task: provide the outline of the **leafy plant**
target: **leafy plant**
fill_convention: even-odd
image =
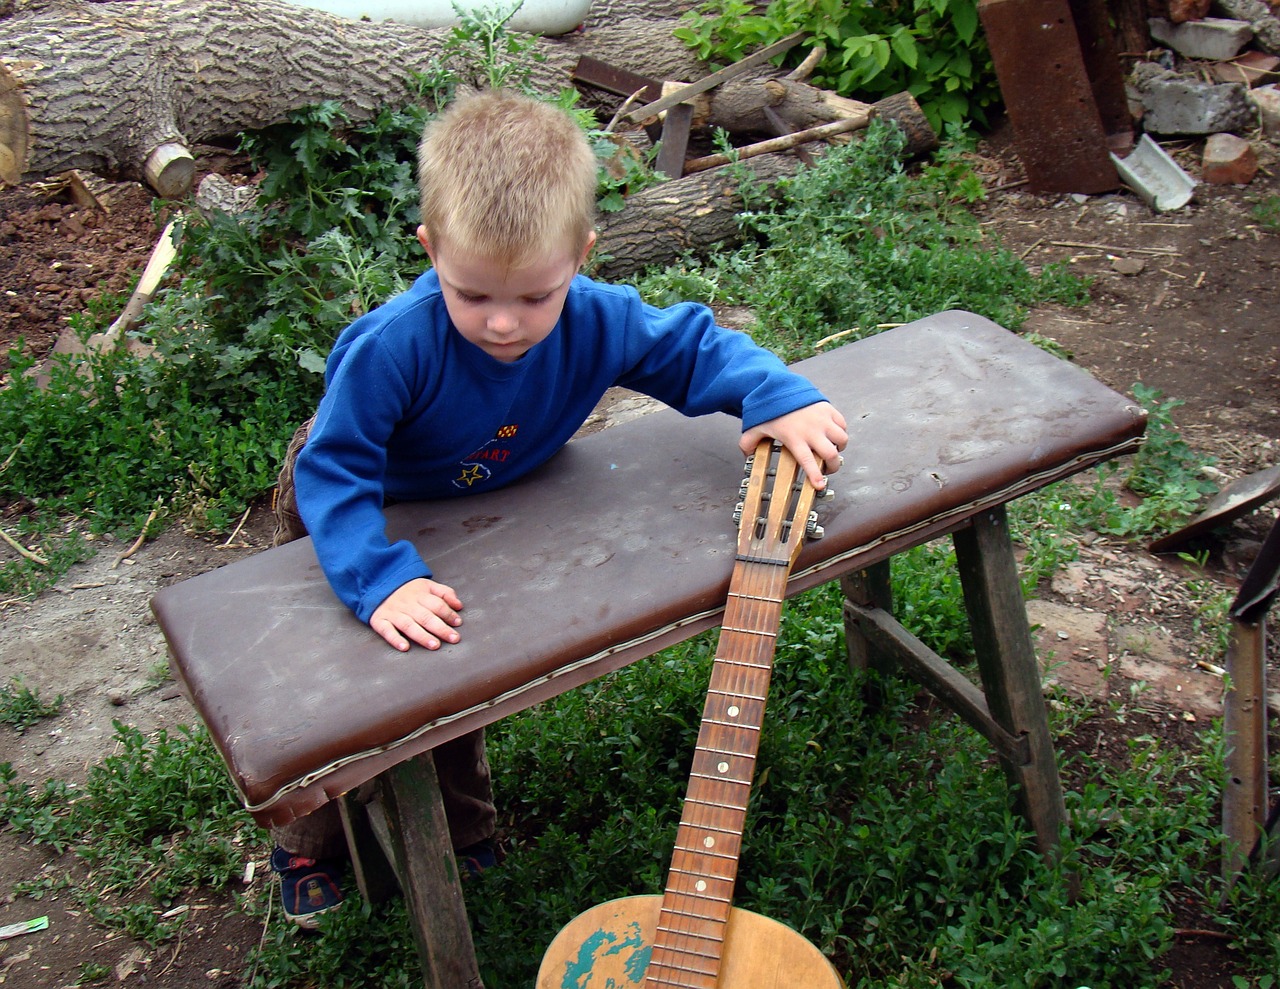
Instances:
[[[874,120],[861,140],[825,153],[816,165],[766,190],[743,173],[739,185],[747,207],[740,218],[749,237],[746,245],[700,262],[687,257],[675,269],[648,273],[636,281],[643,295],[655,301],[666,301],[697,282],[714,288],[718,303],[747,305],[768,322],[752,327],[755,338],[788,359],[811,355],[814,344],[837,330],[845,342],[878,332],[878,328],[961,306],[1015,329],[1031,304],[1051,300],[1070,304],[1084,299],[1084,284],[1056,265],[1033,277],[1019,259],[998,245],[988,244],[967,206],[980,192],[958,154],[943,156],[936,165],[910,174],[901,161],[905,138],[894,125]]]
[[[11,726],[20,734],[39,721],[54,716],[60,712],[64,699],[60,693],[52,701],[46,703],[40,699],[38,690],[28,687],[18,676],[0,689],[0,722]]]
[[[847,3],[836,0],[774,0],[761,11],[759,5],[742,0],[712,0],[685,14],[674,33],[706,61],[735,62],[751,51],[799,31],[827,51],[812,79],[814,84],[847,95],[873,100],[906,91],[916,98],[936,130],[986,123],[986,110],[998,102],[999,94],[991,59],[979,26],[976,0],[905,0],[893,3]]]
[[[1269,232],[1280,232],[1280,196],[1271,195],[1260,198],[1252,206],[1250,211],[1252,216]]]
[[[217,752],[203,729],[162,730],[149,739],[135,728],[115,722],[117,751],[90,769],[83,789],[53,779],[38,790],[18,781],[10,763],[0,763],[0,818],[16,830],[60,852],[71,847],[79,860],[91,867],[91,882],[68,881],[61,889],[102,923],[156,944],[176,934],[182,920],[162,916],[178,895],[194,886],[223,887],[243,870],[243,839],[254,830],[251,820],[242,812]],[[27,886],[26,895],[42,895],[37,887]]]

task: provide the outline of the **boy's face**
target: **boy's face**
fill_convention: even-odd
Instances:
[[[418,237],[436,269],[449,315],[460,335],[492,357],[505,363],[516,360],[551,333],[561,314],[571,282],[594,242],[594,233],[580,257],[568,251],[517,269],[445,244],[430,241],[424,227],[418,227]]]

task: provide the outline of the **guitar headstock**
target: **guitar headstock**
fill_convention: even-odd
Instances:
[[[790,567],[794,564],[805,536],[815,539],[821,538],[823,532],[811,507],[817,493],[791,454],[779,443],[763,439],[747,462],[748,476],[743,483],[742,500],[735,510],[734,518],[739,527],[738,555],[753,562],[775,563]]]

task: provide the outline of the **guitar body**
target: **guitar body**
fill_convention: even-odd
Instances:
[[[546,952],[537,977],[536,989],[632,989],[644,983],[663,896],[631,896],[600,904],[582,913],[561,930]],[[826,957],[800,934],[781,923],[739,908],[731,909],[717,989],[843,989],[843,981]]]

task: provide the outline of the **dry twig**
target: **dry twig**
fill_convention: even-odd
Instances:
[[[27,549],[5,531],[0,528],[0,538],[23,557],[41,566],[49,566],[49,562],[39,555]]]
[[[158,500],[144,523],[138,536],[130,547],[116,557],[112,565],[112,569],[116,568],[120,563],[134,555],[146,541],[148,529],[158,514],[161,504]]]

